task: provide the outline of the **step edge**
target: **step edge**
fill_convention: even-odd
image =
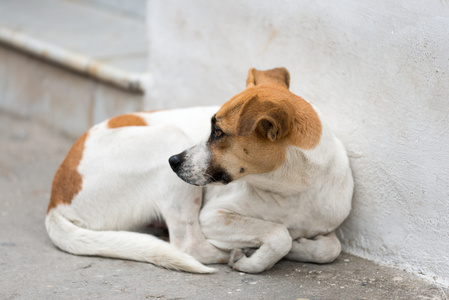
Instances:
[[[0,44],[4,44],[44,60],[57,64],[70,70],[84,74],[88,76],[126,90],[140,93],[144,93],[144,78],[148,77],[148,73],[141,73],[129,72],[106,63],[94,59],[82,54],[62,48],[30,36],[18,30],[14,30],[0,25]]]

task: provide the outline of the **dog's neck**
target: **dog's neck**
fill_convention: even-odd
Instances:
[[[317,177],[328,176],[332,175],[327,173],[332,164],[335,160],[335,144],[333,141],[336,137],[327,130],[323,130],[320,143],[313,149],[309,150],[305,150],[295,146],[289,146],[286,151],[286,158],[283,164],[276,170],[270,173],[258,174],[252,174],[242,178],[251,186],[257,189],[272,193],[276,193],[282,196],[287,197],[304,192],[306,190],[312,188],[318,183],[324,180],[317,180]]]
[[[303,192],[303,191],[308,188],[312,175],[310,171],[313,171],[313,163],[303,151],[297,147],[292,146],[287,149],[286,161],[276,170],[273,172],[261,174],[252,174],[241,178],[246,181],[252,187],[260,190],[281,195],[286,197]]]

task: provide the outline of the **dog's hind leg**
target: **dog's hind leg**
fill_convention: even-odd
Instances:
[[[183,188],[172,189],[168,200],[161,211],[167,225],[169,231],[170,243],[177,248],[192,256],[203,264],[220,263],[228,262],[229,253],[215,247],[206,240],[200,226],[199,219],[199,213],[202,201],[201,187],[196,187],[181,183]]]
[[[341,251],[341,244],[334,231],[326,235],[320,235],[312,239],[300,238],[293,241],[292,247],[286,258],[290,260],[305,262],[320,263],[329,263],[335,260],[339,255]]]

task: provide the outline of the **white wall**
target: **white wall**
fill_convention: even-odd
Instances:
[[[145,11],[146,4],[146,0],[131,0],[133,1],[125,0],[77,0],[87,2],[91,4],[98,5],[103,8],[107,8],[113,10],[120,13],[124,13],[133,15],[137,18],[145,19],[146,15],[146,9]]]
[[[445,0],[413,1],[363,1],[355,0],[325,1],[272,1],[268,0],[222,1],[193,0],[189,1],[165,1],[149,0],[148,13],[150,70],[154,76],[153,84],[148,92],[147,108],[187,106],[201,104],[220,104],[244,88],[247,71],[251,66],[261,69],[284,66],[291,71],[291,90],[316,104],[325,114],[348,149],[356,182],[353,212],[340,231],[345,251],[370,259],[435,277],[437,281],[449,280],[449,2]]]

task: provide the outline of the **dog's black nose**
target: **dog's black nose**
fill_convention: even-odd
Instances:
[[[181,154],[171,156],[169,159],[169,163],[171,167],[174,172],[177,172],[182,162],[183,158],[182,152]]]

